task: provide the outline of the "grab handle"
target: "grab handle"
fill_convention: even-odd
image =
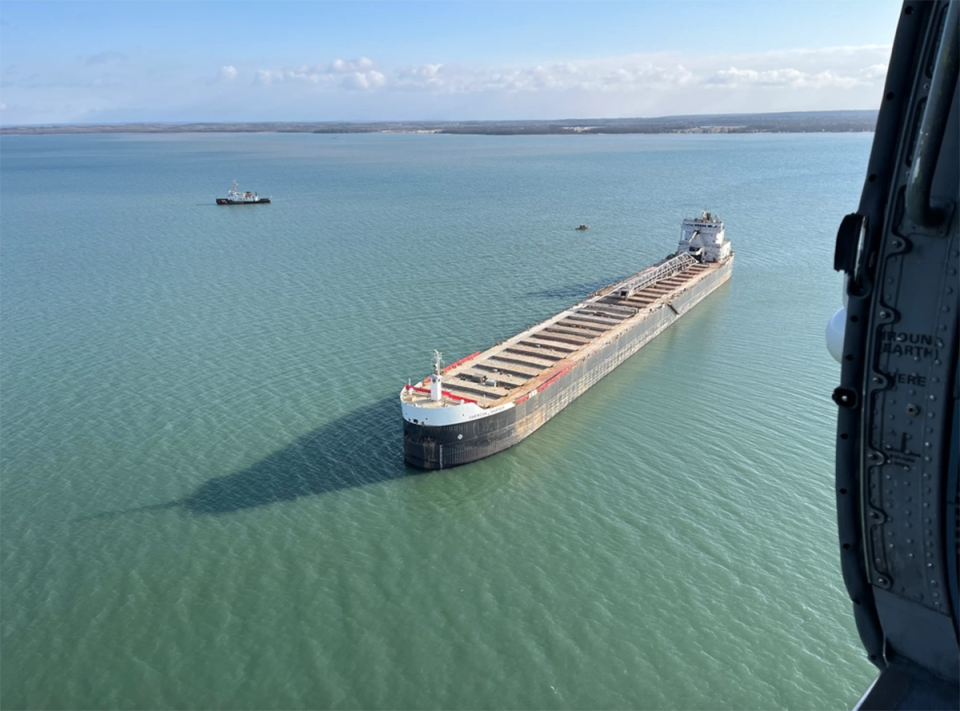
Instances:
[[[960,0],[952,0],[948,6],[942,34],[937,51],[938,55],[924,112],[906,191],[905,204],[907,215],[914,223],[926,227],[938,227],[946,217],[944,211],[930,204],[931,187],[946,128],[948,116],[957,82],[960,63]]]

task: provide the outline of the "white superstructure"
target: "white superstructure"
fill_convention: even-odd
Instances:
[[[260,197],[257,193],[249,191],[240,191],[237,181],[234,181],[232,189],[228,191],[227,198],[217,198],[218,204],[226,204],[267,203],[271,202],[270,197]]]
[[[724,223],[714,214],[704,211],[699,218],[684,219],[682,223],[681,238],[677,248],[677,254],[688,253],[700,256],[703,262],[717,262],[725,260],[731,254],[731,243],[725,239]]]
[[[430,400],[433,402],[440,402],[442,399],[442,358],[440,351],[434,350],[435,358],[434,369],[430,384]]]

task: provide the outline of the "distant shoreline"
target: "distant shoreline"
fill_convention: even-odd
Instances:
[[[315,133],[321,134],[384,133],[470,135],[590,135],[635,134],[830,133],[873,132],[878,112],[874,110],[849,110],[843,111],[675,116],[657,118],[496,121],[312,122],[224,122],[95,124],[7,126],[0,127],[0,135],[174,133]]]

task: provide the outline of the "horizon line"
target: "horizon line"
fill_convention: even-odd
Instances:
[[[349,125],[369,125],[419,123],[434,124],[495,123],[544,123],[598,121],[652,121],[674,119],[689,119],[711,117],[750,117],[825,114],[861,113],[878,112],[879,108],[872,109],[841,109],[767,112],[743,112],[688,114],[673,114],[658,116],[612,117],[570,117],[543,119],[399,119],[364,120],[349,119],[341,120],[326,119],[320,120],[189,120],[170,121],[158,120],[148,120],[117,122],[86,122],[14,124],[6,125],[0,122],[0,130],[25,128],[122,127],[153,125],[162,126],[180,126],[203,125],[207,126],[230,125],[322,125],[326,124]]]

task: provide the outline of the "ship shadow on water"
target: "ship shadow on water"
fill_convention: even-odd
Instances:
[[[207,481],[183,499],[120,511],[107,512],[79,519],[84,520],[110,518],[129,513],[177,509],[196,514],[214,515],[231,513],[275,503],[388,481],[422,473],[405,465],[403,458],[399,407],[397,397],[388,397],[322,426],[246,468]]]
[[[208,481],[180,502],[185,510],[200,514],[223,514],[270,504],[393,480],[418,473],[404,464],[402,449],[402,435],[397,397],[389,397],[347,415],[302,436],[287,446],[244,469]]]

